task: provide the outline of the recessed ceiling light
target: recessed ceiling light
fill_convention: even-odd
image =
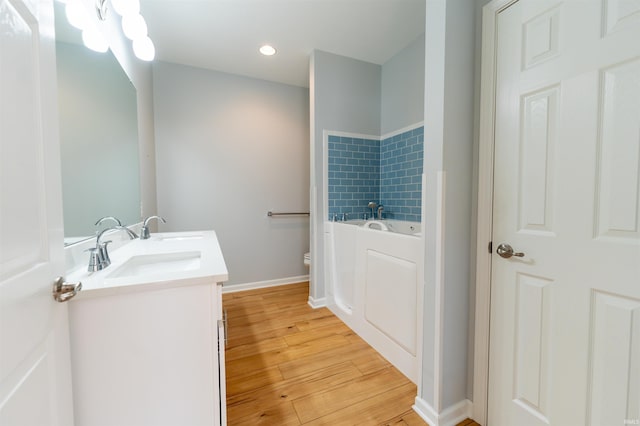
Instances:
[[[271,56],[275,54],[276,53],[276,49],[270,45],[263,45],[259,50],[261,54],[265,55],[266,56]]]

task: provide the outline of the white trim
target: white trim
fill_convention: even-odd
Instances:
[[[328,135],[342,137],[346,137],[362,139],[367,139],[380,140],[380,135],[371,135],[356,133],[323,129],[323,138],[327,139]]]
[[[437,410],[441,409],[441,402],[443,383],[443,377],[444,373],[442,369],[443,362],[444,314],[445,259],[444,258],[446,207],[446,171],[438,171],[436,175],[436,228],[435,243],[436,247],[435,256],[435,269],[434,273],[435,279],[435,310],[434,314],[435,320],[434,331],[434,405]]]
[[[422,187],[421,202],[421,227],[422,231],[420,236],[423,253],[422,261],[419,264],[419,274],[418,278],[420,282],[418,296],[419,305],[418,314],[418,329],[417,354],[418,366],[417,395],[423,395],[423,377],[424,365],[423,361],[424,347],[424,311],[425,305],[424,300],[425,284],[425,264],[424,253],[426,249],[426,234],[425,230],[426,220],[426,176],[424,171],[421,176]]]
[[[327,299],[326,297],[318,298],[314,298],[310,296],[309,295],[308,301],[308,305],[315,309],[321,308],[327,306]]]
[[[372,135],[356,133],[340,131],[336,131],[325,129],[323,131],[323,137],[326,141],[327,136],[329,135],[341,137],[347,137],[363,139],[370,139],[380,141],[406,132],[424,126],[424,120],[419,122],[415,123],[393,131],[387,133],[382,135]]]
[[[309,65],[309,115],[310,119],[309,124],[309,142],[310,196],[310,201],[309,206],[310,210],[310,231],[309,236],[310,240],[309,245],[310,261],[313,265],[317,265],[319,260],[318,254],[322,244],[318,240],[318,227],[319,227],[317,211],[317,187],[316,152],[315,99],[315,51],[312,51],[310,56]],[[319,278],[318,268],[310,268],[309,289],[309,295],[318,294]]]
[[[413,130],[419,127],[423,127],[424,125],[424,121],[422,121],[417,123],[410,125],[404,127],[382,135],[379,137],[381,141],[382,140],[404,133],[410,130]]]
[[[227,285],[229,284],[224,284],[222,290],[223,294],[258,289],[272,287],[295,284],[309,281],[309,275],[303,275],[301,276],[297,276],[271,280],[250,283]]]
[[[453,426],[470,417],[472,412],[473,404],[467,399],[461,401],[449,407],[440,413],[438,413],[424,400],[418,397],[416,397],[414,406],[412,408],[420,417],[432,426]]]
[[[475,334],[474,354],[473,413],[471,417],[481,424],[487,424],[488,408],[490,308],[491,274],[491,255],[488,250],[488,245],[492,238],[494,137],[496,74],[496,27],[498,13],[518,0],[495,0],[483,7],[480,103],[480,119],[478,173],[478,200],[476,266]]]
[[[310,295],[317,294],[318,276],[318,268],[315,267],[318,262],[317,254],[319,249],[318,234],[317,230],[318,220],[316,212],[317,210],[317,202],[316,198],[317,194],[317,189],[316,185],[313,185],[310,190],[311,197],[310,206],[311,218],[309,262],[314,265],[314,267],[309,268],[309,290]],[[316,179],[312,177],[312,179]]]

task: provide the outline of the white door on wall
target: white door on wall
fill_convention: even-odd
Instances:
[[[54,279],[64,271],[64,263],[58,131],[54,33],[52,0],[0,0],[0,342],[0,424],[10,426],[73,425],[66,305],[54,301],[51,290]]]
[[[520,0],[500,12],[497,21],[497,52],[495,148],[488,424],[492,426],[531,425],[622,425],[640,423],[640,3],[636,0]],[[505,258],[496,253],[501,243],[525,255]],[[503,255],[509,257],[508,248],[502,248]]]

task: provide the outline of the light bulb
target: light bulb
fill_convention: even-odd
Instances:
[[[155,56],[155,49],[154,45],[152,41],[148,36],[143,38],[138,38],[133,41],[133,49],[135,56],[144,61],[152,61]]]
[[[125,36],[131,40],[134,40],[146,37],[147,35],[147,26],[146,22],[143,17],[139,13],[134,15],[127,15],[123,16],[122,21],[122,26]]]
[[[82,39],[85,46],[90,49],[94,51],[102,53],[106,52],[110,48],[105,38],[101,32],[94,26],[90,26],[82,31]]]
[[[140,10],[140,4],[139,0],[111,0],[111,3],[116,13],[122,16],[132,15],[139,14]]]
[[[276,49],[270,45],[263,45],[259,50],[261,54],[265,55],[266,56],[271,56],[275,54],[276,53]]]
[[[66,4],[65,8],[65,12],[68,20],[70,24],[76,28],[83,30],[88,24],[90,22],[90,18],[86,9],[83,5],[79,0],[69,0]]]

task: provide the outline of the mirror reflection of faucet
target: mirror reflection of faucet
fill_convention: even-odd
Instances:
[[[149,239],[150,237],[150,233],[148,225],[150,220],[155,219],[162,222],[162,223],[166,223],[165,219],[159,216],[154,215],[154,216],[147,217],[143,222],[143,226],[142,226],[140,235],[140,239]]]
[[[114,222],[119,226],[123,226],[122,222],[117,218],[113,216],[107,216],[100,218],[95,224],[95,226],[99,226],[100,225],[104,222],[109,220]]]

